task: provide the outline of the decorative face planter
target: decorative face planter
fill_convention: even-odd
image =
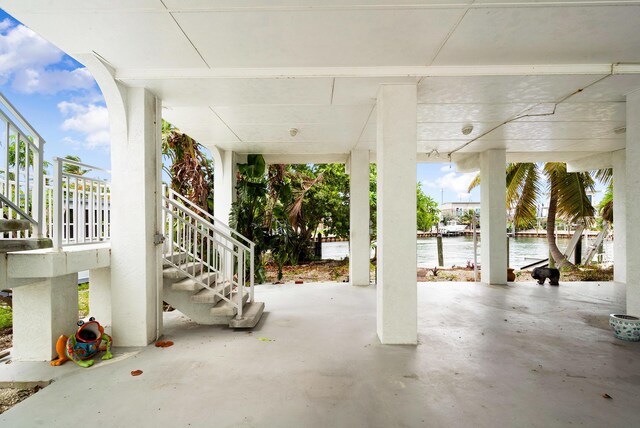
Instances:
[[[634,316],[617,314],[611,314],[609,320],[609,325],[613,330],[616,338],[627,341],[637,342],[640,341],[640,318]]]
[[[104,361],[113,357],[111,350],[112,338],[104,332],[104,329],[92,316],[88,322],[78,321],[78,329],[75,335],[68,337],[64,335],[60,336],[56,345],[56,349],[59,357],[50,364],[57,367],[70,359],[82,367],[90,367],[94,362],[93,358],[100,350],[106,350],[105,355],[101,356]],[[104,349],[101,348],[103,342],[107,345]]]

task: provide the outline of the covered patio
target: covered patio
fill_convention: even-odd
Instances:
[[[640,236],[640,37],[640,1],[405,1],[215,1],[156,0],[96,2],[25,0],[0,0],[1,7],[85,65],[100,85],[110,115],[112,168],[110,240],[104,262],[95,265],[90,287],[98,296],[90,303],[113,334],[116,358],[86,370],[74,366],[48,367],[57,335],[75,328],[60,326],[60,312],[74,318],[73,304],[48,297],[42,321],[54,326],[38,340],[45,345],[19,353],[22,360],[0,366],[1,379],[56,380],[53,384],[0,417],[8,426],[69,425],[70,414],[115,426],[165,424],[184,426],[499,426],[637,426],[639,346],[614,339],[606,324],[609,313],[640,314],[640,252],[627,250],[627,244]],[[161,179],[160,125],[163,118],[210,149],[215,159],[215,223],[224,225],[228,251],[218,260],[253,258],[253,245],[233,241],[227,224],[233,200],[237,167],[251,154],[262,154],[268,163],[345,163],[350,175],[350,285],[256,286],[255,299],[266,302],[266,316],[251,333],[201,325],[161,310],[174,284],[164,280],[181,281],[182,302],[199,287],[212,291],[208,284],[188,282],[197,275],[183,271],[161,241],[175,238],[167,231]],[[567,162],[570,171],[614,168],[615,283],[562,283],[559,288],[507,283],[505,180],[506,162]],[[418,162],[454,163],[459,171],[481,171],[481,283],[416,285],[416,166]],[[369,284],[369,164],[377,164],[377,285]],[[209,276],[226,275],[225,295],[240,312],[245,298],[253,304],[253,294],[227,265]],[[32,283],[16,287],[27,310],[41,294]],[[40,285],[52,296],[54,288],[70,285],[50,278]],[[164,350],[147,346],[162,336],[176,344]],[[208,309],[191,317],[210,322]],[[137,378],[129,374],[138,368],[145,372]]]
[[[275,427],[307,426],[311,427],[478,426],[559,427],[573,425],[589,427],[637,425],[640,394],[640,362],[638,346],[615,339],[607,326],[608,314],[624,310],[624,287],[613,283],[569,283],[557,288],[532,283],[504,286],[463,283],[422,283],[418,285],[418,346],[386,346],[379,343],[375,333],[375,288],[354,288],[345,284],[328,283],[257,287],[258,299],[265,302],[269,312],[251,333],[198,325],[175,312],[165,314],[165,339],[176,342],[171,348],[116,348],[114,360],[97,362],[89,371],[70,364],[54,368],[41,363],[16,362],[0,365],[0,380],[8,380],[11,372],[41,380],[53,378],[55,382],[0,417],[0,424],[16,428],[38,426],[79,426],[89,419],[108,426]],[[141,369],[144,374],[133,378],[129,371]]]

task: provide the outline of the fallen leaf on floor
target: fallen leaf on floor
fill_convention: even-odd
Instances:
[[[265,337],[259,337],[258,340],[266,342],[269,342],[273,340]]]
[[[156,348],[157,347],[163,347],[161,348],[169,347],[174,345],[174,342],[170,341],[159,341],[155,343]]]
[[[134,376],[138,376],[142,374],[144,372],[141,370],[133,370],[135,371],[131,371],[131,375]]]
[[[612,399],[612,397],[606,393],[605,392],[602,396],[603,398],[608,399]]]

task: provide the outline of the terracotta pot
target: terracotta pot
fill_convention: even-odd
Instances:
[[[507,268],[507,281],[510,282],[514,282],[516,278],[516,276],[514,272],[514,268]]]

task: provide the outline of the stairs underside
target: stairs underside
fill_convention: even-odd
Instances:
[[[180,267],[168,266],[166,262],[163,271],[163,283],[164,293],[163,300],[199,324],[208,325],[227,325],[233,328],[253,328],[259,321],[264,310],[264,302],[255,302],[247,303],[248,294],[243,294],[243,318],[237,318],[237,308],[228,301],[223,299],[215,292],[203,286],[202,282],[209,284],[219,293],[229,298],[231,290],[231,284],[227,281],[222,281],[217,274],[209,273],[201,274],[200,266],[192,263],[183,263]],[[187,260],[178,256],[172,256],[174,262]],[[195,276],[195,279],[188,276],[185,271]]]

